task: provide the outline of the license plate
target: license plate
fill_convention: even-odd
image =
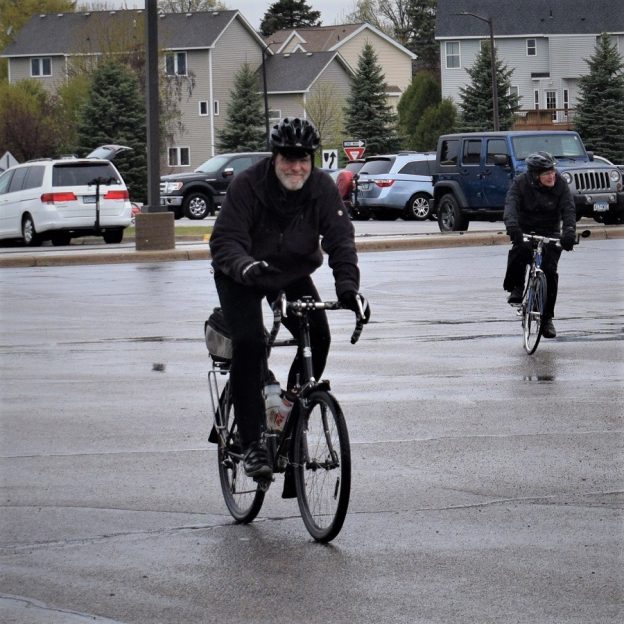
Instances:
[[[95,195],[90,195],[92,196],[83,196],[83,201],[85,204],[89,204],[96,203],[96,199]]]
[[[359,184],[358,185],[358,189],[362,191],[368,191],[369,189],[369,183],[361,183]]]
[[[598,202],[594,204],[594,211],[599,212],[607,212],[609,209],[609,204],[606,202]]]

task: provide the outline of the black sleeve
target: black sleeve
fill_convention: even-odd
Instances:
[[[334,276],[336,292],[339,297],[345,292],[352,291],[359,291],[360,277],[353,225],[344,204],[341,199],[336,185],[326,174],[322,174],[319,184],[323,190],[320,200],[320,233],[322,237],[322,248],[328,255],[328,262]]]
[[[521,188],[521,177],[516,177],[513,181],[506,195],[503,217],[504,222],[507,229],[511,228],[520,227],[518,216],[523,204]]]
[[[251,231],[253,224],[254,195],[251,191],[251,179],[244,172],[235,177],[229,187],[225,198],[215,222],[209,244],[212,258],[212,264],[215,269],[224,273],[235,280],[240,281],[243,268],[255,259],[250,255],[251,245]]]

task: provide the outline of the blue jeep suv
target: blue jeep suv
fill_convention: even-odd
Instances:
[[[570,131],[506,131],[443,135],[439,138],[433,180],[434,203],[440,231],[466,231],[471,220],[498,220],[502,218],[506,193],[514,177],[526,170],[525,158],[535,151],[546,151],[554,155],[557,161],[557,169],[570,186],[577,210],[577,219],[587,215],[604,224],[621,223],[624,216],[624,198],[622,174],[618,168],[593,159],[593,154],[586,150],[578,133]]]

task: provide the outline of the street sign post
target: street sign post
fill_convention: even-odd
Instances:
[[[353,160],[362,158],[366,148],[366,140],[349,140],[347,141],[343,141],[343,150],[349,160]]]

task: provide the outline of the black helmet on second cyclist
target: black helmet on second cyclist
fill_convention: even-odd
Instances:
[[[320,142],[320,137],[318,132],[312,123],[307,120],[296,117],[292,118],[286,117],[278,124],[273,127],[270,137],[271,141],[271,145],[274,153],[280,153],[287,156],[302,156],[306,154],[312,155],[319,146]]]
[[[525,160],[528,170],[536,175],[539,175],[548,171],[554,170],[556,165],[556,160],[550,153],[543,151],[539,151],[529,155]]]

